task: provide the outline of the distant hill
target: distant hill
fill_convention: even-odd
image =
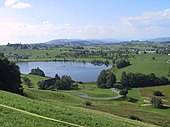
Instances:
[[[166,42],[170,41],[170,37],[162,37],[160,38],[151,39],[148,41],[159,42]]]
[[[116,43],[121,41],[115,39],[109,38],[105,38],[107,39],[57,39],[46,42],[44,43],[47,44],[58,45],[62,45],[70,43],[75,44],[85,44],[83,45],[93,44],[108,43]]]

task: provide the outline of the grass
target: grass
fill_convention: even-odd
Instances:
[[[128,97],[131,99],[128,101],[135,102],[138,104],[143,104],[143,99],[140,93],[138,88],[134,88],[130,90],[128,90]]]
[[[102,98],[108,97],[112,97],[117,95],[117,94],[113,92],[109,89],[102,89],[98,88],[96,83],[89,83],[85,84],[79,85],[79,89],[80,87],[79,91],[93,97],[104,97]]]
[[[153,97],[153,91],[159,90],[165,95],[161,98],[167,101],[164,103],[170,105],[170,86],[161,86],[142,88],[135,88],[129,91],[127,98],[118,100],[103,101],[95,100],[91,100],[80,98],[79,95],[80,93],[84,93],[94,97],[111,97],[117,95],[108,89],[101,89],[97,88],[95,83],[87,83],[85,84],[79,84],[79,90],[63,91],[46,91],[38,90],[34,88],[27,88],[26,86],[24,90],[27,96],[28,97],[24,97],[9,93],[0,91],[0,102],[4,104],[32,112],[38,114],[78,124],[86,126],[100,127],[111,126],[152,126],[149,123],[165,127],[170,127],[170,108],[162,109],[156,109],[150,106],[141,106],[143,103],[143,97]],[[128,67],[116,70],[115,73],[119,81],[122,71],[137,73],[138,72],[147,74],[154,73],[158,76],[167,76],[169,69],[170,64],[165,62],[170,58],[166,55],[156,54],[136,54],[134,58],[130,58],[132,65]],[[24,126],[62,126],[66,126],[56,123],[55,123],[37,118],[34,118],[35,120],[31,117],[8,109],[0,108],[1,111],[0,116],[1,116],[0,121],[1,125],[6,126],[17,126],[22,125],[25,123],[22,121],[26,121]],[[55,55],[65,52],[69,52],[69,49],[60,49],[56,48],[51,50],[23,50],[21,49],[17,50],[10,48],[13,53],[27,54],[32,56],[27,61],[37,61],[52,60],[56,59]],[[35,87],[37,86],[37,82],[49,78],[32,75],[25,75],[30,78],[33,85]],[[123,117],[128,118],[131,114],[138,117],[144,122],[146,122],[146,124],[139,122],[121,118]],[[104,58],[94,57],[96,58],[90,57],[92,58],[76,58],[77,61],[90,61],[96,59],[102,59]],[[88,107],[82,105],[85,101],[90,101],[93,105]],[[71,56],[66,58],[70,60],[74,60]],[[12,116],[12,121],[6,121]],[[57,60],[62,60],[65,58],[57,58]],[[10,49],[3,52],[9,53]],[[151,59],[155,56],[156,60]],[[31,125],[30,121],[33,121],[33,124]],[[18,114],[15,117],[14,113]],[[85,47],[89,49],[92,47]],[[111,47],[115,50],[117,48]],[[100,50],[96,48],[95,51]],[[48,52],[48,56],[47,57],[46,52]],[[36,59],[38,55],[40,58]]]
[[[0,91],[0,102],[5,105],[10,106],[30,112],[48,117],[77,124],[85,126],[101,127],[116,126],[122,127],[129,126],[151,126],[151,125],[134,121],[126,119],[121,118],[113,115],[109,115],[109,114],[93,110],[86,109],[78,107],[74,107],[65,105],[54,105],[48,102],[43,101],[39,101],[31,99],[14,94],[2,91]],[[8,120],[9,115],[5,116],[4,117],[5,112],[6,114],[10,112],[11,115],[10,116],[11,118],[16,120],[21,118],[21,122],[25,123],[25,126],[29,126],[32,122],[30,124],[29,120],[31,121],[30,117],[23,114],[15,115],[11,113],[15,112],[16,111],[11,111],[8,109],[1,108],[1,112],[3,110],[1,113],[3,117],[0,118],[3,122],[4,126],[8,126],[8,124],[11,124],[11,126],[21,126],[20,122],[14,122],[14,123],[10,121],[8,123],[9,117]],[[57,123],[50,123],[49,125],[49,121],[45,122],[44,122],[43,126],[47,126],[51,125],[52,126]],[[27,122],[24,122],[24,118],[25,119],[26,119],[28,118]],[[35,124],[39,124],[37,123],[35,122]],[[6,122],[4,122],[5,119]]]
[[[166,63],[169,58],[167,55],[153,54],[143,54],[139,55],[139,54],[134,57],[136,58],[131,58],[130,60],[132,65],[129,66],[121,69],[116,70],[115,73],[118,79],[119,81],[120,79],[121,75],[124,70],[127,74],[129,72],[136,73],[141,73],[148,74],[153,73],[157,76],[163,76],[167,77],[168,72],[169,74],[169,70],[170,64],[168,63]],[[152,57],[155,57],[156,59],[157,60],[152,60]]]
[[[167,86],[160,86],[150,87],[140,88],[140,92],[143,97],[150,97],[150,98],[154,96],[153,93],[155,91],[160,91],[165,95],[159,98],[163,98],[161,99],[165,100],[165,104],[170,105],[170,91],[169,93],[170,89],[170,85],[165,85]]]
[[[135,88],[128,91],[129,92],[127,96],[127,98],[119,100],[102,101],[96,100],[91,100],[80,98],[79,95],[81,93],[85,93],[91,96],[98,97],[107,97],[114,96],[112,91],[108,89],[104,90],[99,88],[97,88],[95,83],[86,83],[84,84],[79,84],[79,88],[78,90],[74,90],[66,91],[65,90],[61,91],[52,91],[46,90],[46,91],[34,89],[35,88],[25,88],[25,91],[28,97],[37,101],[47,102],[48,103],[54,105],[63,107],[63,105],[67,107],[67,106],[76,107],[82,107],[88,109],[92,109],[98,111],[106,112],[106,113],[115,115],[127,118],[131,115],[134,115],[138,117],[144,122],[150,123],[163,126],[170,126],[170,118],[168,118],[166,114],[163,114],[147,110],[147,107],[140,107],[143,103],[143,94],[145,95],[147,93],[142,93],[141,91],[148,91],[144,89],[148,89],[149,87],[145,88]],[[82,105],[85,101],[90,101],[93,105],[88,107]],[[165,108],[163,112],[169,111],[170,110]],[[170,95],[168,94],[167,98]],[[169,122],[164,122],[164,121],[168,121]],[[165,87],[167,86],[163,86],[161,87]],[[154,87],[149,88],[151,89]],[[39,79],[38,79],[36,80],[41,80]],[[167,91],[168,93],[168,88]]]
[[[6,108],[0,107],[0,123],[2,127],[19,127],[17,126],[23,127],[21,126],[28,127],[44,127],[44,124],[47,127],[53,127],[51,126],[60,127],[65,127],[68,125],[64,125],[59,123],[46,120],[35,117],[30,116],[26,114],[23,114],[19,112],[11,110]]]
[[[31,81],[32,86],[37,86],[37,83],[40,81],[50,79],[48,77],[44,77],[36,75],[28,74],[22,74],[21,77],[25,77],[25,76],[29,78]]]

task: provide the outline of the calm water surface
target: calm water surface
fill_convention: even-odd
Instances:
[[[58,62],[18,62],[16,63],[20,68],[21,73],[26,74],[30,73],[31,69],[39,67],[39,68],[43,70],[46,76],[55,77],[55,74],[58,74],[59,76],[66,75],[70,75],[73,80],[78,81],[89,82],[96,81],[98,76],[103,69],[110,69],[111,67],[112,66],[106,67],[105,65],[99,66],[94,66],[94,65],[90,63],[74,62],[62,62],[56,61]]]

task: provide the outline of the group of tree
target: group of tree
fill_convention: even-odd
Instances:
[[[1,52],[0,55],[0,89],[3,90],[16,93],[21,94],[23,94],[23,89],[21,84],[20,75],[20,70],[18,66],[14,63],[9,61],[8,60]]]
[[[97,82],[97,86],[100,88],[110,88],[114,86],[114,83],[116,83],[116,76],[110,71],[102,70],[99,76],[98,77]]]
[[[31,70],[30,74],[32,74],[42,76],[44,77],[45,76],[45,72],[44,74],[43,70],[41,70],[41,69],[37,67],[37,68]]]
[[[78,85],[77,84],[73,84],[73,82],[74,82],[70,76],[65,75],[60,78],[57,74],[56,74],[55,78],[53,78],[51,79],[38,82],[38,88],[44,90],[66,90],[77,89]]]
[[[123,71],[121,78],[121,83],[125,86],[132,87],[130,88],[137,87],[143,87],[152,86],[161,85],[165,85],[169,83],[168,79],[164,77],[156,77],[155,74],[151,73],[153,74],[148,74],[148,75],[140,73],[127,73],[127,74],[124,72]]]
[[[124,60],[120,59],[121,60],[117,60],[115,63],[116,67],[119,69],[130,65],[130,62],[128,60]]]

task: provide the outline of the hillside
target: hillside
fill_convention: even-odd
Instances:
[[[134,121],[109,114],[101,112],[88,109],[85,109],[80,107],[76,107],[64,105],[63,104],[59,102],[55,104],[43,101],[31,99],[14,94],[2,91],[0,91],[0,100],[1,104],[19,109],[36,114],[47,117],[64,121],[84,126],[99,127],[106,127],[111,126],[116,127],[114,126],[125,127],[129,126],[134,127],[139,126],[144,127],[153,126],[153,125],[142,123],[143,122]],[[58,127],[65,126],[70,126],[67,124],[63,124],[45,119],[36,117],[36,116],[32,117],[32,116],[26,113],[20,112],[0,106],[1,112],[1,119],[0,119],[2,127],[23,126],[27,127],[27,126],[31,127],[36,126],[44,126],[48,127],[53,126],[60,126]],[[9,120],[10,117],[13,120]]]

